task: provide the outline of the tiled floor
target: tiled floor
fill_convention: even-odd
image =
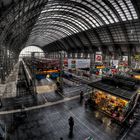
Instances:
[[[80,91],[84,91],[82,92],[86,93],[89,87],[86,85],[82,84],[82,85],[75,87],[65,88],[64,91],[64,96],[67,97],[72,97],[80,94]]]
[[[86,137],[91,136],[96,140],[115,140],[116,136],[118,133],[119,129],[117,125],[112,126],[108,125],[108,124],[110,120],[108,117],[101,113],[97,111],[92,111],[91,109],[87,109],[82,105],[81,105],[77,102],[80,100],[74,100],[44,108],[27,112],[27,116],[23,119],[16,117],[19,113],[6,115],[1,115],[0,118],[6,125],[8,130],[8,136],[9,140],[59,140],[61,136],[65,140],[69,140],[68,135],[69,132],[68,119],[71,115],[74,119],[75,124],[74,127],[74,136],[70,139],[77,140],[85,140]]]
[[[63,98],[61,95],[55,92],[52,92],[48,93],[40,95],[41,96],[42,96],[49,102],[55,102],[59,100],[62,100]]]

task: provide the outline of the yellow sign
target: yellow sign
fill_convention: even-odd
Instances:
[[[104,66],[96,66],[97,69],[104,69],[106,67]]]
[[[140,75],[134,75],[134,78],[139,79],[140,79]]]

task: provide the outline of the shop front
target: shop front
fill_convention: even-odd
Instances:
[[[119,97],[114,96],[104,91],[98,89],[94,89],[91,96],[92,100],[93,101],[95,106],[100,110],[116,119],[120,121],[122,121],[123,120],[128,109],[129,103],[129,101],[121,98]]]
[[[135,99],[137,95],[137,88],[132,89],[126,88],[119,83],[119,79],[116,83],[112,81],[111,83],[104,83],[104,81],[102,80],[100,81],[94,82],[89,84],[93,89],[90,97],[91,97],[93,107],[97,108],[98,109],[116,120],[120,122],[124,121],[127,115],[130,111],[132,108],[134,104]]]

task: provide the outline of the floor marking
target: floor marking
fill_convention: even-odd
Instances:
[[[47,102],[48,102],[46,97],[43,95],[42,95],[46,103]]]

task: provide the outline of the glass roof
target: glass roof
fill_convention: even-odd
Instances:
[[[42,11],[30,35],[27,43],[26,44],[27,46],[33,44],[35,44],[43,47],[43,46],[71,35],[80,32],[93,28],[101,27],[102,26],[125,21],[137,19],[138,17],[131,0],[68,0],[70,1],[62,0],[48,0],[48,3]]]

